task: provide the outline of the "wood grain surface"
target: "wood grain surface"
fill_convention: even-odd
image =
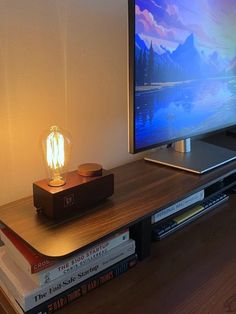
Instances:
[[[32,204],[32,199],[31,197],[14,202],[0,208],[0,221],[11,229],[25,241],[43,255],[54,257],[64,256],[89,245],[117,231],[130,226],[151,215],[161,209],[180,200],[231,173],[234,173],[236,168],[236,162],[232,162],[209,173],[204,175],[197,175],[178,170],[169,169],[168,167],[161,166],[142,160],[134,162],[111,170],[115,176],[115,192],[113,197],[82,215],[74,216],[70,218],[62,220],[53,220],[42,215],[38,215]]]

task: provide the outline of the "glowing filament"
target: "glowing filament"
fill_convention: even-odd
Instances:
[[[47,161],[48,165],[51,169],[55,169],[55,170],[64,166],[65,164],[65,156],[64,143],[64,139],[63,135],[58,132],[52,131],[47,138],[47,153],[46,151],[47,157]]]

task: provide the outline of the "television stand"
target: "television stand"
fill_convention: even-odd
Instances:
[[[63,221],[56,221],[37,215],[32,204],[32,196],[0,207],[0,222],[6,225],[31,246],[43,254],[51,256],[62,256],[84,248],[101,240],[118,231],[129,228],[133,237],[136,241],[138,254],[140,259],[148,257],[127,273],[61,309],[57,314],[76,313],[116,314],[125,313],[135,314],[152,313],[205,313],[227,313],[235,309],[236,281],[236,251],[233,246],[236,241],[236,230],[235,226],[236,216],[236,195],[230,195],[229,201],[167,238],[155,243],[150,243],[151,228],[151,216],[165,208],[174,204],[195,193],[204,189],[207,195],[213,195],[217,192],[229,190],[236,184],[236,160],[201,176],[139,160],[122,166],[112,169],[115,176],[115,193],[113,197],[92,210],[86,215]],[[0,313],[15,314],[0,291]]]
[[[199,174],[202,174],[215,168],[223,165],[235,159],[236,157],[236,153],[229,149],[201,141],[192,141],[191,146],[191,150],[184,152],[176,151],[174,147],[170,147],[165,149],[159,149],[148,156],[144,158],[145,160],[183,170]]]

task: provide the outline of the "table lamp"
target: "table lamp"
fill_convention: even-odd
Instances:
[[[83,213],[88,209],[96,205],[101,201],[112,195],[114,191],[114,175],[110,171],[102,169],[101,165],[94,163],[88,163],[79,166],[78,170],[67,172],[71,151],[71,140],[69,135],[66,131],[62,131],[58,126],[52,126],[43,138],[43,150],[49,178],[38,181],[33,183],[33,201],[38,213],[42,213],[51,218],[61,218],[73,214]]]

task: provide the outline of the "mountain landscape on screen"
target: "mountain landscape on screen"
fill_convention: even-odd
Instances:
[[[178,81],[185,80],[209,78],[220,77],[236,74],[236,40],[228,43],[228,47],[221,49],[217,47],[224,47],[225,38],[220,37],[225,33],[219,34],[207,34],[208,20],[206,27],[201,23],[198,25],[192,25],[184,24],[183,18],[180,15],[177,4],[184,1],[173,1],[173,6],[165,5],[165,1],[142,1],[137,1],[136,8],[137,20],[136,24],[135,47],[136,64],[141,65],[136,73],[136,85],[141,85],[159,82]],[[163,18],[168,18],[175,26],[171,32],[171,24],[168,28],[168,31],[164,31],[167,26],[167,21],[159,25],[155,19],[155,15],[160,14],[161,10]],[[213,17],[214,12],[209,12],[209,16]],[[221,20],[219,16],[219,23],[218,27],[223,27],[220,23]],[[197,1],[201,3],[211,1]],[[199,13],[199,22],[201,21],[201,17]],[[179,25],[179,30],[176,25]]]
[[[230,0],[225,1],[219,0],[162,0],[135,0],[135,8],[134,57],[135,102],[134,106],[135,118],[135,147],[137,151],[176,140],[218,130],[235,124],[236,118],[236,36],[235,28],[236,14],[236,0]]]

